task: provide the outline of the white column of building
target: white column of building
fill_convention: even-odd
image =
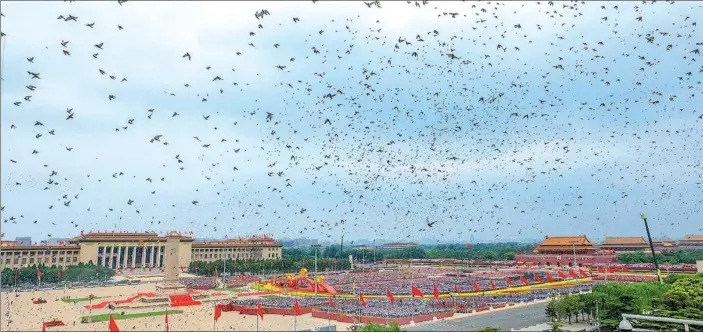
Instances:
[[[121,265],[122,257],[121,253],[122,247],[120,246],[118,246],[117,261],[116,268],[119,269]]]
[[[145,258],[146,260],[146,246],[142,246],[141,262],[141,266],[144,267],[146,267]]]
[[[163,267],[161,260],[161,246],[158,242],[157,245],[157,255],[156,259],[157,267]]]
[[[132,248],[132,253],[133,253],[132,257],[132,261],[131,266],[132,268],[136,268],[136,246],[130,248]]]
[[[157,267],[156,256],[157,246],[153,245],[151,248],[150,260],[152,268],[153,267]]]
[[[152,258],[153,256],[153,252],[151,252],[152,248],[152,246],[145,246],[144,253],[145,258],[144,265],[147,266],[152,266],[153,264]],[[146,255],[147,251],[148,249],[149,251],[150,255]]]

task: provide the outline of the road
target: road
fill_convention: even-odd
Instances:
[[[477,314],[459,319],[449,320],[443,320],[421,323],[414,326],[405,326],[406,331],[472,331],[478,328],[489,326],[499,327],[503,331],[516,330],[543,323],[549,320],[545,316],[545,310],[547,302],[526,305],[510,309],[491,311]]]

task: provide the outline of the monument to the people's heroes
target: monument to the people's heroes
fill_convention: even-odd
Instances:
[[[180,234],[174,231],[172,231],[167,234],[167,240],[165,248],[166,256],[164,266],[164,279],[162,283],[156,285],[157,293],[165,295],[187,294],[187,291],[184,285],[179,281],[179,254]]]

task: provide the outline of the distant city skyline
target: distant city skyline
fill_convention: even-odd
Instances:
[[[370,246],[374,244],[374,240],[376,246],[381,246],[388,243],[403,242],[414,242],[420,245],[459,244],[481,244],[504,243],[514,243],[529,244],[541,242],[544,238],[527,238],[482,240],[472,236],[468,241],[440,241],[436,239],[424,238],[417,240],[391,240],[386,238],[378,239],[370,239],[366,238],[354,239],[344,239],[344,244],[351,246]],[[321,242],[318,239],[302,237],[298,238],[273,238],[281,242],[285,245],[289,243],[289,247],[302,247],[316,244],[320,244],[324,246],[331,246],[338,245],[341,239],[336,242],[327,241]],[[55,237],[47,239],[37,239],[27,235],[14,237],[14,239],[8,238],[0,239],[4,241],[11,240],[29,242],[32,244],[44,242],[48,245],[57,245],[60,241],[64,241],[79,235],[73,235],[65,237]],[[610,235],[598,237],[593,237],[586,234],[587,238],[592,242],[599,243],[603,241],[608,237],[643,237],[646,242],[646,235]],[[226,239],[232,239],[233,237],[224,238],[210,237],[198,237],[194,235],[194,242],[211,241],[216,241]],[[676,241],[693,234],[685,234],[678,237],[653,237],[653,239],[663,240],[668,239]],[[552,235],[544,235],[549,237],[572,236],[581,236],[578,234],[556,234]]]

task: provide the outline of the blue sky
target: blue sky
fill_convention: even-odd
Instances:
[[[140,2],[3,2],[4,64],[2,88],[2,231],[7,239],[31,234],[34,238],[73,236],[84,230],[183,230],[208,238],[269,232],[278,237],[306,237],[324,240],[367,239],[414,240],[424,238],[451,241],[540,238],[549,235],[587,234],[591,237],[645,235],[638,213],[647,212],[654,237],[703,233],[703,202],[701,58],[692,51],[703,48],[695,22],[703,13],[700,2],[610,3],[430,2],[417,8],[414,2],[381,2],[381,9],[358,2],[310,2]],[[254,13],[266,8],[270,14],[257,21]],[[70,14],[78,17],[77,22],[55,19]],[[73,108],[74,119],[66,120],[68,108]],[[32,79],[27,71],[40,73],[41,79]]]

